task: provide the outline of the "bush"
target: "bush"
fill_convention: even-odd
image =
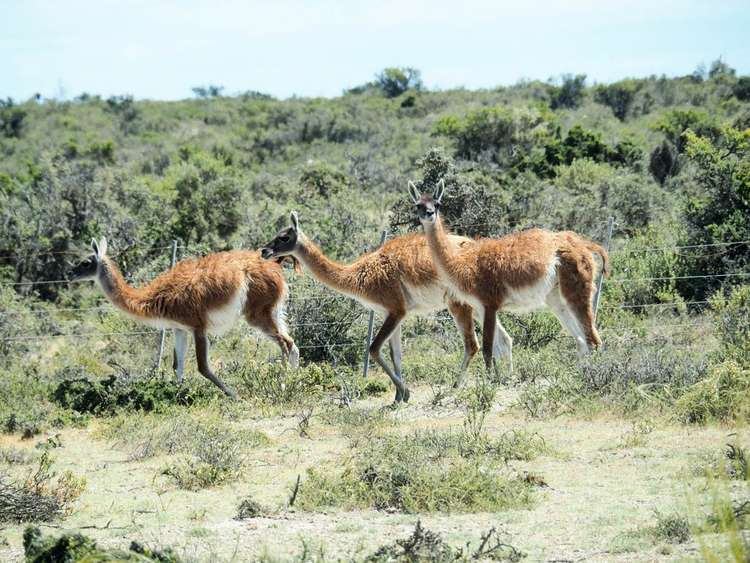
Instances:
[[[550,89],[550,98],[551,96],[550,107],[553,109],[566,108],[576,108],[580,105],[584,95],[585,89],[586,74],[581,74],[575,75],[570,74],[562,75],[562,84],[559,86],[552,86]]]
[[[246,455],[247,437],[237,431],[232,431],[219,423],[193,425],[193,431],[186,442],[176,447],[177,451],[184,454],[177,461],[169,464],[162,469],[162,474],[172,478],[179,488],[194,491],[223,484],[237,479],[243,471]]]
[[[715,324],[723,349],[722,353],[724,357],[733,359],[746,366],[750,366],[750,284],[733,288],[727,296],[723,291],[718,292],[711,300],[711,307],[715,313]]]
[[[748,399],[750,391],[750,369],[742,367],[730,360],[713,367],[707,378],[692,385],[678,401],[676,405],[679,418],[686,422],[702,424],[714,420],[726,422],[750,420],[750,403]]]
[[[267,405],[286,406],[293,406],[310,399],[319,397],[324,393],[338,389],[341,379],[350,380],[356,377],[351,369],[345,366],[334,367],[330,364],[312,363],[298,369],[291,369],[281,364],[257,364],[245,362],[233,362],[227,366],[227,375],[235,382],[240,395]]]
[[[733,88],[733,93],[739,100],[744,101],[750,101],[750,76],[741,76],[737,81]]]
[[[302,508],[311,509],[329,506],[372,508],[379,510],[396,510],[409,513],[442,511],[453,512],[493,511],[526,506],[531,502],[531,485],[521,477],[502,470],[502,464],[511,459],[527,459],[545,450],[544,441],[524,433],[505,435],[496,440],[486,437],[476,425],[469,424],[460,432],[425,431],[406,436],[385,435],[371,438],[344,463],[344,469],[317,470],[310,469],[299,490],[298,503]]]
[[[750,240],[750,223],[747,219],[750,215],[750,130],[740,131],[726,126],[715,141],[689,131],[685,134],[687,158],[695,165],[695,179],[699,189],[688,200],[684,214],[687,227],[687,235],[683,242],[688,245],[717,244],[741,240]],[[733,273],[746,273],[750,267],[750,244],[735,244],[721,247],[719,252],[712,252],[691,261],[689,273],[730,274],[726,279],[719,277],[683,280],[678,286],[686,297],[704,299],[718,288],[720,284],[733,285],[744,282],[745,278],[733,277]]]
[[[677,514],[665,515],[657,513],[657,523],[654,528],[653,532],[656,539],[672,543],[685,543],[690,539],[691,535],[690,527],[687,518]]]
[[[637,93],[642,86],[641,82],[629,79],[617,82],[607,85],[602,85],[595,88],[594,97],[597,102],[610,107],[613,113],[620,121],[624,121],[629,115]]]
[[[55,374],[55,379],[62,379],[53,391],[51,400],[61,407],[71,409],[79,413],[88,413],[98,415],[112,415],[119,409],[147,411],[161,411],[173,405],[190,405],[207,396],[205,391],[182,385],[171,379],[167,380],[159,377],[142,377],[126,375],[118,376],[113,374],[104,379],[97,380],[90,377],[81,368],[66,368]]]
[[[376,75],[376,84],[387,98],[392,98],[397,97],[410,89],[419,90],[422,88],[421,74],[419,70],[409,67],[390,67],[385,69]]]
[[[93,539],[78,533],[72,534],[65,534],[57,538],[49,536],[45,538],[37,527],[29,527],[24,530],[23,539],[25,562],[30,563],[37,563],[97,561],[123,561],[142,562],[151,561],[161,563],[180,563],[180,559],[171,549],[157,550],[150,549],[136,542],[132,542],[128,551],[100,548]]]
[[[409,537],[398,540],[391,544],[383,546],[363,560],[367,563],[389,563],[395,561],[417,562],[450,563],[461,561],[486,560],[516,562],[520,561],[525,555],[510,544],[504,543],[499,537],[497,530],[493,528],[482,534],[478,546],[473,550],[469,541],[465,547],[455,548],[445,543],[439,534],[424,529],[418,519],[413,531]]]
[[[673,146],[669,141],[665,140],[651,152],[649,163],[649,170],[654,178],[663,186],[668,178],[677,174],[679,170],[677,155],[676,151]]]
[[[19,138],[23,127],[24,120],[28,113],[23,109],[15,105],[12,99],[8,98],[6,101],[0,100],[0,132],[7,138]]]
[[[38,466],[34,471],[29,473],[23,481],[11,481],[7,475],[0,475],[0,523],[46,522],[51,521],[68,513],[72,509],[72,504],[80,495],[85,487],[85,479],[77,477],[68,471],[57,477],[52,468],[52,460],[46,450],[41,456]]]

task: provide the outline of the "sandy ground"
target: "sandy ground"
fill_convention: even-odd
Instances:
[[[276,516],[240,521],[234,520],[239,500],[247,494],[268,507],[284,507],[296,477],[309,467],[335,460],[348,451],[349,443],[339,430],[313,415],[308,438],[299,437],[296,417],[250,417],[241,425],[263,431],[271,440],[269,445],[252,450],[242,480],[228,485],[198,492],[180,491],[158,474],[167,460],[163,456],[135,462],[128,461],[127,450],[96,437],[96,421],[83,430],[67,429],[60,432],[62,447],[53,449],[56,469],[68,469],[87,478],[87,487],[70,516],[52,526],[42,526],[47,533],[80,530],[104,545],[126,547],[132,539],[154,546],[171,546],[190,560],[246,561],[264,554],[284,559],[300,554],[304,542],[315,551],[322,547],[327,559],[349,559],[367,555],[381,545],[409,535],[417,519],[455,546],[478,540],[481,533],[494,525],[508,542],[527,554],[526,561],[642,561],[697,559],[701,557],[695,541],[672,546],[637,533],[656,522],[656,511],[687,513],[706,500],[705,482],[689,472],[704,453],[720,451],[732,432],[745,444],[750,438],[748,430],[658,425],[636,447],[622,447],[623,437],[633,430],[633,422],[600,415],[590,421],[565,417],[533,421],[506,407],[511,397],[500,397],[500,406],[488,417],[486,428],[492,434],[519,427],[540,433],[552,451],[529,462],[514,462],[515,467],[541,475],[548,486],[539,489],[532,508],[498,513],[405,515],[371,511],[346,512],[335,510],[314,513],[280,509]],[[429,406],[430,390],[426,387],[414,389],[412,403],[388,414],[396,428],[459,426],[464,418],[458,409],[435,409]],[[0,529],[0,561],[22,560],[21,525]],[[30,448],[45,435],[29,442],[6,436],[0,438],[1,444]],[[391,394],[373,402],[385,404]]]

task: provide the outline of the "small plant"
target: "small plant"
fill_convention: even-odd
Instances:
[[[521,433],[509,433],[495,440],[483,434],[479,420],[458,431],[441,432],[432,430],[419,431],[406,436],[393,435],[371,436],[360,442],[351,457],[341,461],[340,467],[309,470],[307,478],[300,486],[299,505],[307,509],[329,506],[340,506],[345,508],[370,507],[380,510],[395,510],[409,513],[438,511],[461,512],[503,509],[526,506],[531,502],[533,484],[506,467],[506,462],[512,459],[529,459],[544,449],[544,442],[538,436]]]
[[[238,507],[236,516],[233,518],[236,520],[242,520],[255,518],[264,516],[268,513],[267,509],[250,497],[245,497],[240,503]]]
[[[681,515],[675,514],[671,514],[665,515],[657,512],[657,522],[653,530],[654,537],[659,540],[671,543],[685,543],[690,539],[691,535],[690,527],[687,518]]]
[[[27,522],[50,521],[68,513],[72,507],[72,503],[78,498],[85,488],[86,479],[77,477],[68,471],[57,477],[52,468],[52,461],[46,450],[42,455],[36,469],[28,474],[24,481],[11,481],[7,475],[0,475],[0,522],[7,522],[16,523]]]
[[[407,561],[411,562],[426,561],[441,563],[450,563],[462,561],[481,560],[506,561],[515,563],[524,558],[525,554],[513,546],[500,540],[497,530],[493,528],[482,534],[476,547],[472,549],[471,542],[467,542],[464,547],[455,548],[446,543],[439,534],[423,528],[419,519],[410,536],[381,547],[364,560],[368,563],[375,563],[397,561]]]
[[[630,430],[621,435],[618,445],[619,448],[626,448],[643,447],[646,443],[647,437],[654,429],[653,425],[647,421],[636,421]]]
[[[162,474],[172,478],[180,489],[197,490],[226,483],[236,479],[241,474],[245,458],[243,438],[217,425],[198,426],[197,433],[189,444],[183,457],[177,461],[168,465],[162,470]]]
[[[23,539],[25,562],[30,563],[49,563],[55,561],[127,561],[142,562],[151,561],[161,563],[180,563],[180,558],[169,548],[162,550],[152,550],[136,542],[131,543],[129,551],[99,548],[94,540],[81,534],[65,534],[57,538],[49,536],[44,537],[38,527],[29,527],[24,530]]]

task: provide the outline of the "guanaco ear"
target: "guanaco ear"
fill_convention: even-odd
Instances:
[[[435,203],[440,204],[443,196],[444,195],[445,185],[444,179],[441,179],[438,184],[433,195],[433,199]]]
[[[290,215],[290,219],[293,227],[295,231],[299,231],[299,220],[296,211],[292,211]]]
[[[99,253],[97,241],[93,238],[92,237],[91,243],[91,247],[95,255],[96,254],[98,257]]]
[[[421,198],[421,195],[415,184],[411,181],[409,181],[408,184],[409,192],[413,202],[416,204]]]
[[[104,257],[106,255],[108,246],[107,241],[105,237],[102,237],[99,242],[98,245],[98,254],[100,257]]]

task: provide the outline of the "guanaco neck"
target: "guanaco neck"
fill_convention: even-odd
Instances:
[[[118,308],[128,313],[138,316],[148,316],[143,309],[140,303],[140,298],[141,290],[128,285],[116,264],[108,257],[104,257],[100,264],[97,275],[97,281],[101,287],[109,301]]]
[[[312,274],[317,280],[332,289],[339,291],[352,291],[347,282],[347,274],[350,268],[349,266],[341,264],[329,258],[308,238],[304,234],[300,233],[297,247],[293,254]]]
[[[451,280],[456,280],[458,276],[458,272],[455,267],[454,260],[455,248],[448,235],[442,222],[440,215],[438,215],[434,223],[424,225],[424,229],[427,242],[436,264],[436,268]]]

